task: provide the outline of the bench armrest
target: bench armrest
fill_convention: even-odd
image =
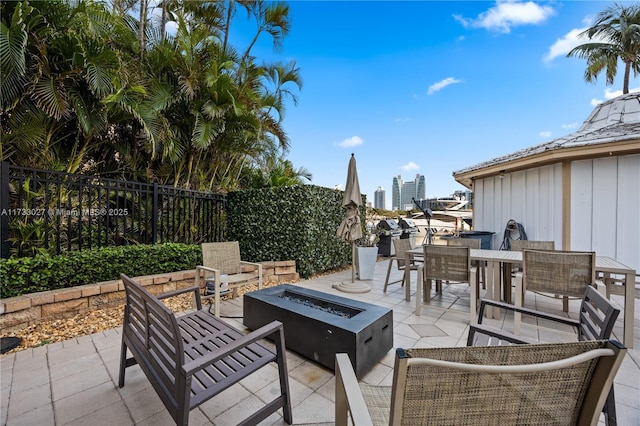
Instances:
[[[346,426],[348,423],[348,414],[350,413],[353,425],[373,425],[372,420],[360,388],[354,371],[348,355],[343,353],[337,353],[335,360],[335,422],[336,426]]]
[[[278,321],[274,321],[246,335],[241,338],[223,346],[220,350],[213,351],[202,357],[187,363],[182,366],[183,373],[188,377],[209,366],[230,354],[237,352],[241,349],[263,338],[275,333],[283,333],[283,324]],[[212,320],[220,321],[214,316]]]

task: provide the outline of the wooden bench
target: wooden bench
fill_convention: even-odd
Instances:
[[[119,376],[119,386],[124,387],[126,367],[138,364],[151,383],[175,422],[180,425],[187,425],[190,411],[267,364],[275,361],[279,371],[280,393],[278,397],[244,420],[241,424],[257,424],[279,409],[283,409],[285,423],[292,424],[292,418],[285,352],[284,333],[282,323],[275,321],[247,335],[231,327],[210,313],[203,311],[198,287],[175,291],[155,297],[133,280],[125,275],[121,275],[126,291],[126,297]],[[159,300],[191,291],[195,296],[197,311],[177,317]],[[275,353],[256,342],[270,335],[275,343]],[[127,359],[127,349],[134,355]]]

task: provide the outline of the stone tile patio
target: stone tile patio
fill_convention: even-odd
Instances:
[[[174,424],[149,382],[138,367],[128,368],[125,388],[117,388],[117,381],[121,329],[118,328],[0,357],[0,416],[1,426],[93,425],[146,425],[161,426]],[[393,308],[394,315],[394,347],[435,346],[465,346],[468,329],[469,292],[466,284],[448,285],[441,297],[436,297],[423,309],[420,318],[414,315],[415,305],[404,301],[404,289],[398,284],[390,286],[387,294],[382,291],[388,260],[377,263],[371,292],[360,294],[341,293],[332,288],[333,284],[350,281],[351,271],[346,271],[300,282],[301,286]],[[332,372],[289,351],[287,358],[295,424],[333,425],[334,395],[334,376]],[[278,389],[276,367],[268,367],[244,380],[191,412],[190,425],[234,425],[266,400],[270,400]],[[615,386],[619,425],[640,425],[640,321],[635,319],[635,349],[630,350],[616,378]],[[394,351],[390,351],[362,380],[371,384],[391,384]],[[573,330],[548,330],[529,323],[523,325],[523,333],[547,341],[559,341],[576,339]],[[526,304],[561,313],[561,302],[529,293]],[[242,316],[242,300],[238,299],[223,303],[222,315],[237,317]],[[277,412],[262,423],[266,425],[286,424]],[[614,335],[622,336],[622,312],[614,330]],[[243,328],[241,318],[228,318],[236,327]],[[570,304],[570,315],[575,315],[579,301]],[[495,322],[509,328],[509,317]],[[612,296],[615,303],[622,309],[622,297]],[[401,272],[393,271],[392,280],[400,280]],[[640,312],[640,303],[636,297],[636,312]],[[415,274],[412,283],[415,292]]]

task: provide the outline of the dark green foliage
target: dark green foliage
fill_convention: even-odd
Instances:
[[[194,269],[196,265],[201,264],[201,250],[199,245],[169,243],[154,245],[136,245],[117,247],[108,247],[92,250],[79,251],[53,256],[42,254],[31,257],[0,259],[0,275],[1,297],[6,298],[34,292],[45,291],[118,279],[121,273],[133,276],[148,275]]]
[[[322,187],[307,185],[230,192],[227,198],[227,240],[239,240],[243,259],[251,261],[264,261],[295,260],[298,272],[304,279],[312,274],[348,264],[351,260],[351,245],[337,238],[336,231],[344,216],[344,209],[342,205],[343,192]],[[361,207],[361,220],[364,224],[364,207]]]

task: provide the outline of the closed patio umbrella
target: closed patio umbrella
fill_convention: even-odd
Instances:
[[[350,292],[365,292],[370,291],[370,287],[364,284],[355,284],[355,241],[363,236],[361,224],[358,209],[361,204],[361,194],[359,186],[355,157],[352,152],[348,167],[347,179],[342,204],[345,209],[345,217],[339,226],[336,233],[339,238],[352,244],[352,278],[350,284],[341,283],[333,286],[341,291]]]

